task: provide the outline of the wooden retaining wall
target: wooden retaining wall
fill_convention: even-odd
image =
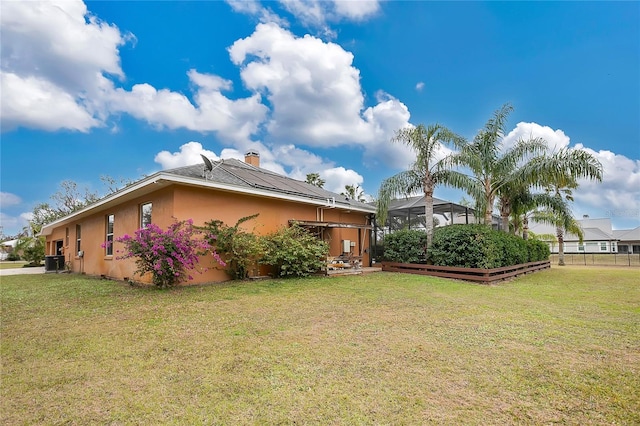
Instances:
[[[382,262],[382,271],[410,273],[464,280],[487,284],[524,274],[544,269],[550,268],[550,260],[541,261],[490,269],[453,267],[421,264],[412,264],[388,262]]]

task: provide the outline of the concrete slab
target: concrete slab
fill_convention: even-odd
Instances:
[[[0,276],[16,275],[35,274],[43,274],[45,271],[44,265],[40,267],[15,268],[7,269],[0,269]]]

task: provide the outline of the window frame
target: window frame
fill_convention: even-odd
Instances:
[[[113,256],[114,231],[115,218],[115,214],[107,214],[105,220],[106,229],[106,233],[105,256]]]
[[[140,229],[142,229],[151,224],[152,222],[153,203],[151,202],[141,203],[140,206],[139,211],[140,219],[139,221]],[[148,205],[149,209],[149,214],[145,213],[145,209]],[[148,215],[148,222],[145,221],[145,217],[147,217]]]
[[[82,251],[81,238],[82,240],[82,228],[81,224],[76,224],[76,256],[79,256],[79,252]]]

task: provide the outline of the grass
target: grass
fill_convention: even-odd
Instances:
[[[0,261],[0,269],[12,269],[21,268],[25,266],[27,262],[23,261]]]
[[[637,270],[620,268],[555,267],[498,285],[484,286],[414,275],[380,273],[362,276],[224,284],[160,291],[75,275],[31,275],[2,277],[2,311],[1,333],[2,380],[0,405],[3,424],[395,424],[576,424],[640,424],[640,292]]]

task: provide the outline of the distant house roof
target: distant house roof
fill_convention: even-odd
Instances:
[[[583,237],[583,241],[602,241],[617,240],[612,233],[609,233],[604,230],[598,228],[586,227],[582,227]],[[563,236],[564,241],[579,241],[579,237],[577,235],[570,233],[565,233],[564,238]]]
[[[640,226],[635,228],[626,230],[614,230],[613,233],[616,239],[624,241],[640,241]]]
[[[8,247],[15,248],[17,244],[18,240],[19,239],[12,239],[14,240],[9,240],[1,242],[0,245],[0,246],[4,247]]]
[[[611,222],[611,218],[600,218],[596,219],[581,219],[576,221],[582,226],[584,241],[613,241],[617,240],[622,242],[635,241],[640,241],[640,226],[633,229],[619,230],[612,230]],[[530,230],[536,233],[551,233],[555,234],[555,227],[547,224],[542,224],[532,221],[530,224]],[[579,241],[578,236],[571,234],[567,234],[564,238],[565,241]]]
[[[171,169],[155,173],[103,198],[80,210],[46,225],[42,228],[41,235],[49,235],[55,227],[109,208],[124,202],[154,191],[164,186],[174,184],[207,188],[230,192],[302,203],[374,214],[376,208],[368,204],[349,199],[342,195],[257,167],[235,159],[225,159],[212,163],[212,170],[207,170],[203,164],[199,164]]]

